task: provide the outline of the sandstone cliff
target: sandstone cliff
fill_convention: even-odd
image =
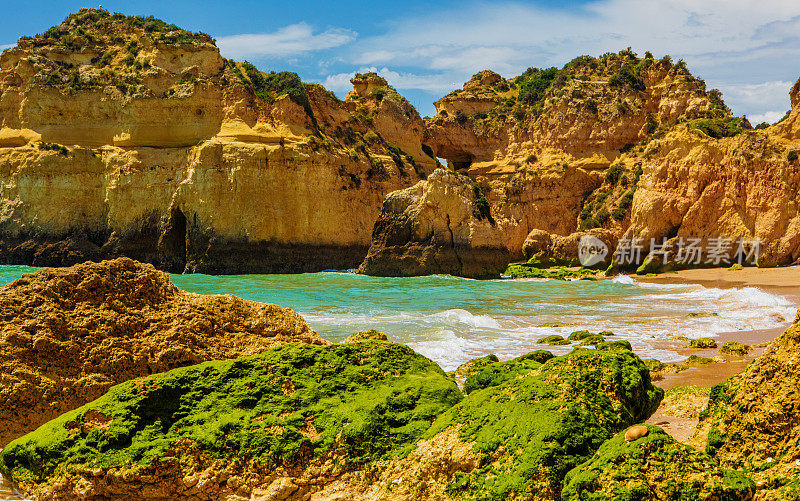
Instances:
[[[128,17],[87,8],[38,36],[23,38],[0,56],[0,262],[55,266],[125,255],[167,270],[211,273],[318,271],[356,267],[366,255],[374,232],[389,228],[386,215],[375,229],[386,194],[413,186],[437,167],[436,157],[446,158],[449,167],[471,178],[490,207],[496,239],[507,248],[490,268],[524,258],[523,244],[531,232],[547,232],[554,241],[595,227],[620,237],[650,240],[699,238],[703,246],[715,237],[762,241],[761,264],[784,265],[800,258],[800,221],[795,202],[800,177],[798,85],[791,95],[794,109],[779,125],[753,130],[745,118],[733,117],[718,93],[693,76],[682,61],[641,57],[628,50],[591,57],[581,55],[560,69],[532,69],[508,79],[488,70],[478,73],[460,89],[437,101],[437,116],[425,119],[378,74],[355,75],[354,89],[343,102],[320,86],[301,82],[294,73],[262,73],[251,65],[223,59],[210,36],[188,32],[153,18]],[[414,274],[458,269],[420,265]],[[471,213],[470,197],[461,197],[461,213]],[[408,269],[413,245],[402,255]]]
[[[480,188],[464,176],[438,168],[425,180],[414,186],[391,194],[384,201],[382,211],[375,225],[372,245],[358,272],[380,276],[410,276],[430,274],[444,274],[480,278],[499,276],[509,262],[508,250],[502,242],[502,233],[493,219],[489,205]]]
[[[209,36],[185,31],[153,18],[128,17],[95,9],[84,9],[43,34],[21,40],[0,57],[0,262],[56,266],[123,255],[169,270],[217,273],[256,272],[292,272],[354,267],[364,258],[383,197],[391,191],[414,184],[434,168],[436,161],[422,150],[423,121],[410,105],[394,93],[370,94],[344,103],[318,85],[304,84],[292,73],[262,73],[249,64],[224,60]]]
[[[26,275],[0,289],[0,401],[0,447],[51,419],[103,395],[112,385],[135,378],[209,360],[229,359],[262,352],[274,346],[289,342],[326,344],[297,313],[287,308],[247,301],[231,296],[205,296],[183,292],[172,284],[166,274],[126,258],[96,264],[88,263],[61,269],[45,269]]]
[[[488,70],[477,74],[460,89],[436,102],[438,114],[426,122],[428,141],[436,156],[446,158],[450,167],[472,178],[481,188],[511,259],[529,259],[524,243],[545,236],[548,243],[535,251],[538,260],[576,261],[577,240],[587,229],[602,231],[612,257],[620,238],[637,239],[643,244],[642,262],[646,257],[652,240],[672,246],[671,265],[675,266],[675,250],[680,240],[699,239],[698,245],[706,249],[713,238],[726,238],[733,242],[732,256],[738,240],[761,240],[759,265],[785,265],[800,258],[800,219],[795,202],[800,189],[798,85],[792,90],[793,111],[779,125],[754,130],[746,119],[732,116],[717,90],[707,91],[704,82],[692,76],[682,61],[675,64],[668,58],[638,57],[629,50],[596,58],[582,55],[559,70],[531,68],[518,78],[506,79]],[[375,233],[385,232],[388,226],[383,215]]]

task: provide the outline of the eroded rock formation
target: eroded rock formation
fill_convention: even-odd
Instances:
[[[795,201],[800,191],[798,112],[798,85],[792,90],[793,111],[778,125],[753,129],[746,118],[733,117],[716,90],[707,91],[704,82],[693,77],[682,62],[675,64],[669,59],[640,58],[628,50],[595,58],[586,56],[575,59],[560,70],[531,68],[519,77],[507,80],[488,70],[477,74],[460,89],[436,102],[438,114],[427,121],[428,140],[436,156],[446,158],[450,167],[472,178],[481,187],[512,260],[526,259],[525,239],[534,231],[549,234],[550,244],[534,253],[564,261],[577,261],[575,241],[588,229],[603,231],[612,258],[620,237],[643,246],[640,264],[644,263],[652,241],[677,250],[678,242],[699,239],[697,246],[707,248],[714,237],[733,241],[732,257],[738,240],[761,241],[759,265],[785,265],[800,258],[800,220]]]
[[[437,168],[428,178],[412,187],[390,194],[385,200],[373,234],[373,243],[358,272],[380,276],[410,276],[432,274],[444,274],[480,278],[498,276],[509,263],[509,253],[502,241],[502,233],[492,217],[489,206],[480,188],[463,175]]]
[[[262,73],[250,64],[224,60],[210,37],[158,21],[85,8],[39,36],[23,38],[0,57],[0,262],[42,265],[62,265],[125,255],[170,271],[221,273],[316,271],[357,267],[367,253],[374,232],[390,227],[380,208],[387,194],[415,185],[438,167],[437,156],[479,186],[506,252],[496,253],[495,269],[506,259],[523,260],[523,243],[533,229],[563,238],[595,227],[645,243],[700,238],[702,247],[715,237],[762,241],[760,264],[786,264],[800,259],[800,219],[795,202],[800,187],[798,85],[792,91],[793,111],[776,126],[753,129],[745,118],[734,117],[718,93],[670,58],[639,57],[630,50],[577,58],[560,69],[531,69],[511,79],[486,70],[437,102],[437,115],[426,120],[377,73],[359,74],[352,79],[354,89],[343,102],[318,85],[304,84],[292,73]],[[458,267],[417,256],[416,261],[430,263],[412,273],[458,272]],[[447,202],[469,213],[469,196]],[[391,267],[386,260],[380,268],[366,262],[364,269],[386,274]],[[410,239],[407,252],[398,254],[409,274]],[[453,254],[437,245],[432,253]]]
[[[99,263],[88,263],[60,269],[45,269],[26,275],[0,289],[0,427],[0,447],[51,419],[103,395],[112,385],[135,378],[205,361],[235,358],[258,353],[286,342],[320,344],[326,343],[298,314],[288,308],[242,300],[233,296],[206,296],[184,292],[173,285],[166,274],[126,258]]]
[[[702,412],[697,434],[689,442],[706,449],[724,467],[735,469],[750,469],[764,491],[759,493],[760,499],[791,499],[800,487],[800,422],[798,418],[800,414],[800,381],[796,368],[800,360],[800,312],[793,325],[768,347],[763,356],[751,363],[745,371],[712,388],[707,408]]]
[[[60,265],[124,255],[170,270],[220,273],[309,271],[357,266],[364,257],[383,197],[389,192],[413,184],[433,169],[435,160],[422,151],[422,120],[411,106],[387,85],[384,93],[365,95],[343,102],[319,86],[301,83],[294,73],[261,73],[251,65],[224,60],[209,36],[185,31],[152,18],[129,17],[85,8],[43,34],[24,39],[0,56],[0,176],[3,186],[0,208],[0,260],[9,264]]]

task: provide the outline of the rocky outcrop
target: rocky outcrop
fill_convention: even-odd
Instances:
[[[702,447],[724,467],[752,470],[761,488],[759,495],[765,499],[790,499],[768,492],[789,483],[797,485],[800,478],[800,420],[800,379],[795,368],[800,361],[800,314],[793,325],[768,347],[763,356],[751,363],[745,371],[712,388],[707,408],[701,414],[697,432],[690,442]]]
[[[298,314],[288,308],[242,300],[233,296],[205,296],[181,291],[170,282],[166,274],[126,258],[94,264],[89,263],[61,269],[45,269],[26,275],[0,289],[0,401],[0,447],[42,424],[103,395],[112,385],[135,378],[209,360],[229,359],[257,353],[287,342],[326,344]]]
[[[404,346],[378,341],[325,346],[286,345],[252,357],[232,361],[210,362],[117,385],[102,398],[46,424],[34,433],[10,444],[0,455],[0,471],[25,493],[41,500],[162,499],[303,499],[345,477],[366,485],[374,478],[376,466],[415,442],[436,416],[463,398],[454,382],[435,364]]]
[[[761,240],[758,259],[760,265],[787,265],[800,258],[800,214],[795,202],[800,191],[800,166],[791,160],[790,152],[800,146],[787,141],[785,137],[776,133],[783,126],[777,125],[771,128],[744,132],[732,138],[715,139],[688,127],[680,126],[662,138],[651,141],[643,154],[643,175],[633,200],[630,226],[624,235],[627,240],[638,239],[649,249],[651,238],[660,245],[664,238],[672,249],[677,249],[680,240],[699,239],[699,248],[708,249],[713,238],[727,238],[731,243],[730,256],[734,255],[740,239],[747,241]],[[705,254],[701,259],[705,261],[709,259]]]
[[[574,469],[567,474],[561,499],[565,501],[592,499],[665,500],[672,499],[694,499],[703,500],[722,499],[741,500],[752,499],[756,485],[743,473],[723,469],[708,455],[676,441],[656,425],[644,428],[646,435],[631,441],[626,433],[620,433],[603,444],[592,459]]]
[[[23,39],[0,55],[0,262],[39,265],[62,265],[125,255],[170,271],[220,273],[317,271],[328,268],[353,268],[363,260],[384,195],[413,184],[433,169],[436,161],[422,150],[423,121],[408,103],[387,95],[366,96],[360,101],[343,102],[319,86],[304,84],[292,73],[262,73],[249,64],[223,60],[210,36],[187,32],[156,19],[111,15],[99,9],[84,9],[43,34]]]
[[[590,230],[576,232],[566,236],[552,235],[542,230],[534,230],[527,236],[523,245],[523,251],[525,259],[545,264],[577,266],[582,264],[588,266],[594,265],[599,266],[611,264],[613,251],[617,248],[618,239],[612,231],[600,228],[595,228]],[[597,246],[597,262],[590,265],[588,260],[581,261],[581,245]],[[587,253],[583,255],[588,259]]]
[[[564,477],[569,470],[590,458],[603,442],[631,424],[643,420],[655,410],[664,392],[652,386],[647,370],[638,358],[627,350],[600,351],[579,349],[563,357],[543,357],[541,351],[509,361],[489,364],[468,378],[465,384],[468,394],[462,401],[439,417],[408,457],[398,460],[379,484],[369,491],[372,496],[366,499],[403,499],[426,500],[459,499],[559,499]],[[413,475],[399,475],[410,470]]]
[[[358,272],[379,276],[409,276],[435,274],[448,274],[467,277],[481,278],[500,275],[509,261],[509,252],[502,242],[501,233],[492,215],[491,208],[479,186],[471,183],[469,179],[454,172],[438,169],[425,180],[412,187],[390,194],[384,202],[382,211],[373,231],[373,243]]]
[[[40,500],[161,499],[294,499],[435,500],[492,497],[558,499],[565,473],[590,458],[607,438],[652,414],[663,393],[651,385],[645,365],[628,350],[578,350],[559,358],[541,350],[511,361],[480,364],[466,382],[466,398],[442,369],[407,347],[371,338],[329,346],[287,345],[238,360],[209,362],[123,383],[99,399],[48,422],[38,430],[8,445],[0,454],[0,471],[26,494]]]
[[[470,176],[482,185],[513,260],[523,258],[526,236],[535,229],[561,238],[597,227],[611,233],[613,245],[621,237],[643,243],[642,265],[653,239],[675,249],[681,240],[700,239],[699,246],[707,249],[712,238],[761,242],[760,265],[784,265],[800,259],[800,222],[794,202],[800,189],[797,157],[800,135],[796,109],[776,126],[754,130],[745,118],[733,117],[717,91],[707,91],[704,82],[692,76],[683,63],[673,64],[670,59],[639,58],[629,50],[596,58],[585,56],[574,60],[561,69],[530,69],[518,77],[506,80],[491,72],[477,73],[466,85],[437,102],[438,114],[426,122],[434,154],[447,158],[451,167]],[[797,85],[792,92],[793,107],[797,102]]]

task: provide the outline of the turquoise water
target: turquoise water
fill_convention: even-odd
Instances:
[[[541,347],[535,341],[549,334],[566,334],[583,328],[593,331],[609,330],[630,341],[639,355],[670,361],[682,359],[676,351],[686,343],[670,339],[677,335],[693,338],[733,331],[777,327],[793,320],[796,307],[787,299],[752,288],[723,290],[693,285],[686,286],[641,284],[628,277],[599,281],[564,281],[529,279],[480,281],[444,276],[405,278],[379,278],[346,273],[331,272],[310,274],[213,276],[205,275],[170,275],[171,280],[181,289],[202,294],[231,294],[254,301],[275,303],[295,309],[326,339],[339,342],[354,332],[373,328],[386,332],[391,340],[407,344],[449,370],[474,357],[494,352],[501,358],[511,358]],[[0,281],[6,283],[35,268],[0,265]],[[553,322],[569,324],[558,328],[541,326]],[[569,351],[570,347],[552,348],[557,353]]]

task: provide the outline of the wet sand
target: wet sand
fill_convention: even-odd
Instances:
[[[13,500],[19,500],[23,498],[17,496],[15,492],[11,488],[11,487],[6,484],[0,475],[0,501]]]
[[[763,354],[766,345],[781,335],[795,318],[787,318],[782,327],[771,329],[722,333],[715,338],[718,345],[731,341],[736,341],[750,345],[754,348],[744,357],[720,355],[717,349],[701,350],[688,348],[680,351],[688,357],[693,354],[709,358],[722,356],[725,361],[692,367],[676,374],[667,374],[655,384],[666,390],[683,386],[696,386],[700,388],[709,388],[737,373],[744,371],[749,363]],[[666,273],[653,276],[634,277],[640,282],[671,284],[700,284],[706,287],[727,288],[755,287],[764,291],[787,297],[800,308],[800,267],[766,269],[746,268],[742,270],[712,269],[683,270],[677,273]],[[679,441],[685,441],[692,435],[698,422],[698,415],[706,405],[707,397],[692,395],[684,397],[682,404],[677,406],[668,398],[646,423],[658,425]]]
[[[651,283],[682,284],[700,284],[707,287],[728,288],[756,287],[765,291],[791,297],[800,305],[800,266],[778,268],[745,268],[741,270],[730,270],[726,268],[694,269],[680,271],[676,273],[664,273],[653,276],[633,276],[637,281]]]

